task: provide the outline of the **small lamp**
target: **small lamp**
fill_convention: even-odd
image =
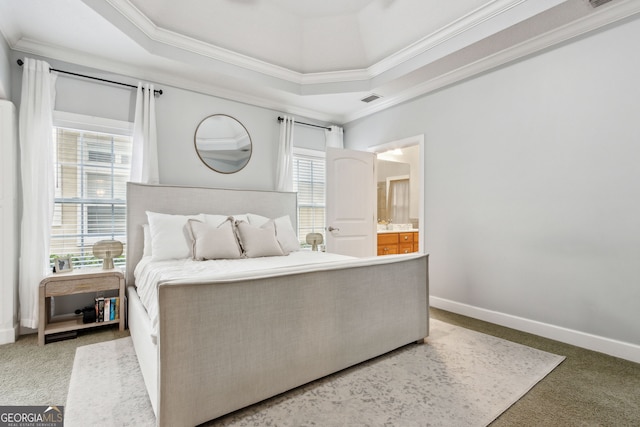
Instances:
[[[322,234],[318,233],[310,233],[306,235],[306,243],[312,245],[312,251],[317,251],[318,249],[318,245],[323,243],[323,238]]]
[[[114,267],[113,259],[123,254],[123,245],[121,242],[114,240],[103,240],[99,241],[93,245],[93,255],[97,258],[103,259],[103,269],[113,269]]]

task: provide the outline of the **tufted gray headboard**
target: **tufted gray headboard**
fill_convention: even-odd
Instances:
[[[127,236],[126,255],[127,259],[126,276],[127,286],[135,284],[134,269],[142,257],[144,240],[143,233],[143,225],[148,223],[146,211],[173,214],[197,214],[201,213],[229,215],[251,213],[271,218],[289,215],[294,229],[297,230],[297,193],[269,191],[228,189],[159,185],[141,184],[128,182],[127,187]]]

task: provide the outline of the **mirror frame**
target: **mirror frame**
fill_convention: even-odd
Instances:
[[[197,156],[206,167],[216,172],[224,174],[231,174],[236,173],[240,171],[245,168],[251,159],[253,152],[253,142],[249,132],[245,126],[236,118],[226,114],[213,114],[208,116],[207,116],[201,120],[196,128],[194,135],[194,146]],[[197,139],[198,131],[203,124],[209,119],[214,117],[225,117],[234,121],[242,127],[247,136],[249,140],[249,156],[246,160],[241,166],[236,169],[229,171],[219,170],[207,162],[200,153],[198,146]]]

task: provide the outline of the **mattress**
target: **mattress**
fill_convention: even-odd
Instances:
[[[158,287],[162,284],[201,283],[263,277],[275,274],[285,274],[316,269],[320,267],[336,266],[351,262],[354,258],[342,255],[310,251],[297,251],[284,256],[223,260],[196,261],[189,259],[153,261],[151,257],[143,257],[134,270],[136,291],[150,319],[153,340],[157,339],[158,317]]]

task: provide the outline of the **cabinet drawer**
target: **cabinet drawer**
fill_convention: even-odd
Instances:
[[[385,255],[398,254],[398,245],[394,244],[392,245],[379,245],[377,249],[377,253],[380,257],[380,255]]]
[[[85,279],[61,280],[51,280],[46,285],[45,297],[57,296],[62,296],[83,293],[96,292],[108,290],[119,289],[120,285],[120,280],[116,277],[97,277],[99,278]]]
[[[410,253],[414,252],[413,247],[413,243],[403,243],[399,244],[399,253],[401,254]]]
[[[378,234],[378,245],[384,245],[397,244],[398,242],[398,233],[381,233],[383,234]]]
[[[399,236],[399,242],[402,243],[413,242],[414,240],[414,234],[416,233],[400,233]]]

